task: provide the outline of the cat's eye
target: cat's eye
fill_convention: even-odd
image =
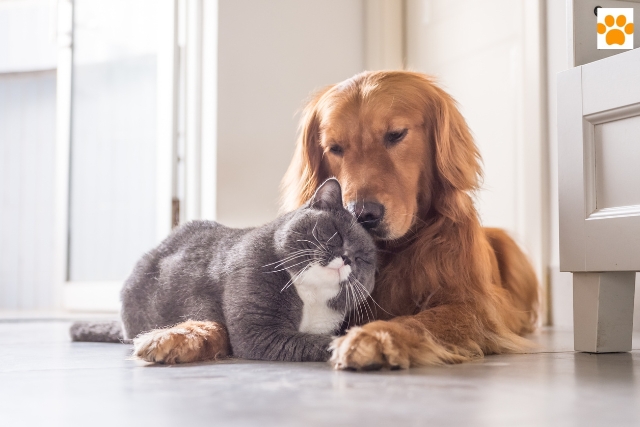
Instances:
[[[325,244],[330,247],[334,248],[338,248],[343,246],[343,240],[341,235],[337,232],[335,232],[327,239],[326,240]]]
[[[355,259],[357,263],[360,262],[362,262],[366,264],[370,265],[373,263],[368,260],[364,258],[360,257],[356,257]]]
[[[340,145],[334,144],[330,146],[329,151],[330,152],[338,156],[342,156],[344,154],[344,150]]]
[[[394,130],[386,133],[384,139],[385,145],[388,147],[394,146],[404,139],[408,132],[408,129],[404,128],[406,129]]]

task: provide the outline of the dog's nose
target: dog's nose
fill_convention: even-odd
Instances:
[[[348,210],[356,217],[358,222],[366,229],[372,229],[378,226],[384,217],[385,209],[383,205],[376,202],[366,201],[362,203],[350,202],[347,206]]]

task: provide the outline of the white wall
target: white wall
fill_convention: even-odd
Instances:
[[[277,217],[279,202],[279,183],[292,157],[297,127],[297,113],[312,90],[347,78],[363,70],[363,0],[219,0],[218,75],[217,220],[229,226],[247,226],[260,224]]]
[[[51,69],[56,68],[56,11],[55,2],[48,0],[5,0],[0,2],[0,72],[8,72],[31,71]]]

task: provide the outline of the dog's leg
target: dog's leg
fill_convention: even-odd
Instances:
[[[197,321],[190,320],[169,328],[153,330],[139,335],[133,340],[134,348],[133,356],[148,362],[171,364],[195,362],[200,361],[223,358],[229,355],[230,349],[228,335],[225,326],[217,322]]]
[[[491,353],[522,352],[532,347],[529,341],[516,335],[503,326],[500,330],[488,325],[479,325],[478,320],[479,316],[473,315],[474,308],[460,305],[438,306],[412,316],[397,317],[390,321],[377,321],[350,329],[347,334],[334,340],[331,346],[332,352],[331,362],[336,369],[370,370],[386,367],[394,369],[439,364],[459,363]]]

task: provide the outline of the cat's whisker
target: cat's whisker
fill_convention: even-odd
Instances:
[[[357,285],[358,284],[354,282],[354,288],[360,295],[362,299],[359,304],[362,309],[362,310],[367,317],[368,322],[371,322],[372,317],[371,317],[369,312],[370,308],[367,302],[367,298],[363,292],[362,291]],[[362,321],[364,321],[364,315],[362,315]]]
[[[350,228],[354,226],[354,225],[358,223],[360,216],[364,210],[364,200],[363,198],[362,205],[363,205],[361,211],[356,215],[354,220],[350,227]],[[356,197],[355,208],[356,213],[357,211],[357,206],[358,202],[357,193],[356,191]]]
[[[313,242],[309,240],[303,239],[297,240],[299,242],[307,242],[312,244],[319,250],[327,252],[325,251],[328,251],[324,248]]]
[[[314,247],[308,247],[303,249],[299,249],[295,247],[287,246],[289,248],[298,251],[309,251],[317,253],[323,253],[324,251],[320,248],[316,246]],[[300,242],[304,240],[302,240],[297,241]]]
[[[290,279],[284,286],[281,290],[280,292],[282,292],[288,288],[293,284],[294,284],[297,279],[301,277],[303,273],[313,265],[313,263],[309,263],[308,265],[303,268],[297,273],[293,276]]]
[[[351,287],[350,283],[347,283],[346,292],[346,304],[348,308],[347,311],[348,315],[348,319],[347,324],[351,326],[351,317],[352,313],[351,300],[350,295]]]
[[[310,268],[313,263],[309,262],[308,265],[304,266],[299,272],[294,274],[291,279],[290,282],[287,287],[288,287],[295,283],[298,279],[302,277],[303,274]]]
[[[340,293],[346,292],[345,286],[346,288],[346,282],[341,282],[340,284],[341,288]],[[347,312],[347,304],[346,297],[345,298],[345,307],[343,313],[343,317],[346,316]],[[346,293],[344,294],[346,295]]]
[[[269,263],[262,266],[262,267],[266,267],[275,264],[279,263],[297,255],[315,251],[316,250],[310,249],[303,249],[295,252],[293,252],[289,254],[284,258],[280,260]]]
[[[370,298],[370,294],[367,292],[366,288],[363,287],[360,282],[354,282],[356,288],[360,293],[363,299],[363,301],[362,299],[363,308],[367,316],[368,322],[371,322],[375,317],[375,316],[368,302],[368,298]]]
[[[362,324],[363,317],[360,305],[360,297],[355,286],[351,283],[350,282],[350,286],[352,290],[353,299],[354,303],[354,313],[356,317],[356,323],[358,324]]]
[[[280,292],[281,293],[285,290],[293,283],[294,277],[295,276],[291,276],[289,280],[287,281],[283,287]],[[298,275],[300,273],[299,271]],[[305,269],[301,270],[302,271]]]
[[[267,267],[271,265],[278,264],[283,264],[293,259],[299,258],[302,256],[308,256],[312,255],[316,252],[318,252],[314,249],[307,249],[302,251],[291,254],[288,256],[277,261],[272,262],[268,264],[263,265],[263,267]]]
[[[308,263],[309,261],[305,259],[305,260],[298,262],[292,265],[281,268],[274,270],[263,272],[266,273],[274,273],[284,271],[294,267],[301,264]]]
[[[275,264],[279,264],[275,266],[277,267],[281,264],[285,264],[285,263],[297,258],[299,258],[303,256],[313,255],[313,253],[317,251],[313,250],[307,250],[303,252],[295,254],[296,255],[291,255],[283,259],[267,264],[263,265],[262,268],[274,265]]]
[[[349,289],[350,289],[351,297],[351,306],[352,304],[351,313],[352,311],[355,319],[355,323],[358,324],[359,322],[357,310],[357,300],[353,289],[353,285],[350,284]]]
[[[360,295],[357,291],[356,287],[352,281],[349,281],[350,286],[353,291],[354,297],[355,298],[354,309],[356,313],[356,322],[361,325],[361,323],[362,318],[360,308]]]
[[[320,246],[326,251],[328,251],[328,250],[320,241],[317,236],[317,232],[316,232],[318,221],[317,219],[313,229],[312,230],[311,234],[315,239]]]
[[[278,268],[287,264],[287,263],[295,261],[300,258],[305,257],[311,257],[315,259],[316,255],[313,250],[312,252],[305,253],[294,256],[284,260],[273,266],[273,268]]]
[[[339,233],[337,231],[324,243],[328,245],[329,241]]]
[[[362,288],[366,293],[373,303],[380,309],[386,313],[393,317],[397,317],[398,316],[391,313],[390,313],[377,303],[373,297],[371,295],[366,288],[362,283],[358,281],[358,279],[353,276],[353,278]]]
[[[356,321],[358,325],[362,325],[362,315],[360,305],[359,297],[357,293],[356,294],[356,290],[355,286],[351,285],[353,294],[354,296],[354,304],[356,316]]]
[[[295,277],[289,285],[289,287],[294,284],[297,280],[301,279],[306,271],[311,268],[314,263],[309,263],[309,265],[305,266]]]

